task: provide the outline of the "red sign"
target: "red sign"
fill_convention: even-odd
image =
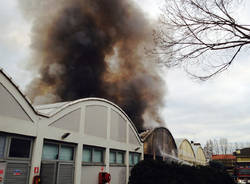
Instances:
[[[34,167],[34,173],[37,174],[39,173],[39,167]]]
[[[1,176],[2,174],[3,176],[4,171],[2,168],[0,171]]]
[[[15,169],[13,175],[16,176],[20,176],[21,175],[21,171],[17,169],[16,171]]]

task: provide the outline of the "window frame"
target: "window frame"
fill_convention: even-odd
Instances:
[[[0,161],[4,161],[2,160],[6,159],[7,151],[8,146],[7,145],[8,141],[7,140],[8,136],[4,134],[0,133],[0,136],[3,137],[4,137],[4,141],[3,150],[2,157],[0,157]]]
[[[57,159],[49,160],[51,159],[43,159],[43,157],[41,157],[41,160],[45,162],[53,161],[57,161],[66,163],[70,163],[75,162],[76,152],[76,145],[65,143],[52,141],[48,140],[44,140],[43,144],[43,148],[46,143],[47,144],[56,145],[58,146],[58,150]],[[60,158],[60,154],[61,148],[62,146],[69,147],[73,148],[73,159],[71,160],[61,160]],[[42,156],[43,154],[43,149],[42,150]]]
[[[126,156],[126,151],[123,150],[111,149],[109,151],[109,157],[111,152],[115,153],[115,163],[110,163],[110,158],[109,161],[110,166],[126,166],[126,160],[125,162]],[[122,163],[117,163],[117,157],[118,153],[121,153],[122,155]]]
[[[135,152],[129,152],[129,166],[132,167],[136,165],[137,163],[135,165],[135,156],[139,156],[138,164],[141,160],[141,153]],[[130,159],[130,154],[132,157],[132,164],[131,166]]]
[[[102,147],[92,146],[87,145],[83,145],[82,150],[82,165],[87,166],[92,166],[90,165],[99,166],[105,166],[105,153],[106,149]],[[89,149],[91,153],[90,158],[90,162],[87,162],[83,161],[83,150],[85,149]],[[95,150],[101,151],[102,155],[101,153],[101,162],[94,162],[93,159],[94,154],[94,150]]]
[[[3,157],[9,160],[23,160],[30,161],[32,158],[33,143],[33,139],[29,137],[23,137],[16,135],[6,135],[5,150],[6,148],[5,153],[5,157]],[[15,139],[26,140],[30,141],[29,155],[28,158],[22,157],[11,157],[9,156],[10,152],[11,143],[12,139]]]

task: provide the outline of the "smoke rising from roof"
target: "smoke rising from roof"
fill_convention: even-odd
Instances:
[[[133,3],[128,0],[46,0],[42,1],[24,0],[20,0],[20,6],[25,16],[33,21],[32,38],[32,58],[30,64],[32,70],[37,69],[39,74],[38,76],[34,78],[27,88],[27,93],[35,103],[50,103],[60,101],[68,101],[88,97],[99,97],[107,99],[119,105],[129,116],[135,124],[139,131],[143,129],[143,124],[146,119],[148,125],[153,126],[151,122],[155,122],[162,123],[158,111],[162,105],[165,92],[165,88],[164,83],[159,74],[159,72],[151,58],[145,56],[144,46],[151,46],[151,34],[153,25],[137,7]]]

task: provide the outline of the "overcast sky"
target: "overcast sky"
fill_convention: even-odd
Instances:
[[[209,139],[214,138],[226,137],[231,142],[250,142],[250,100],[249,96],[250,92],[250,52],[244,50],[235,61],[230,69],[217,77],[205,82],[199,82],[191,80],[183,70],[179,69],[169,70],[165,76],[166,81],[168,88],[168,93],[165,102],[166,106],[163,110],[162,113],[167,125],[174,137],[184,137],[202,143]],[[16,0],[4,0],[0,8],[0,56],[1,60],[0,65],[14,80],[17,84],[23,88],[29,82],[32,77],[29,71],[24,67],[30,52],[29,46],[30,42],[29,32],[31,25],[22,18]],[[163,0],[137,0],[145,11],[150,16],[156,19],[159,12],[158,8],[162,3]],[[241,10],[240,15],[241,19],[245,22],[250,19],[247,9],[250,9],[250,2],[247,2]]]

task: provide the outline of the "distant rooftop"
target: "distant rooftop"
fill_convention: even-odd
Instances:
[[[212,160],[233,160],[237,158],[233,155],[231,154],[230,154],[222,154],[218,155],[212,155]]]

